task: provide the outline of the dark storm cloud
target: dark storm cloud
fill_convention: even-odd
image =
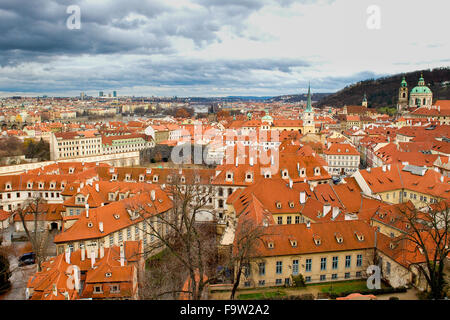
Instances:
[[[124,52],[145,54],[174,53],[169,37],[180,37],[192,40],[199,47],[217,40],[216,32],[226,25],[233,26],[238,32],[243,26],[243,22],[250,13],[261,8],[262,2],[254,0],[232,0],[223,2],[219,6],[219,1],[198,1],[203,7],[176,8],[168,6],[164,0],[153,0],[149,1],[139,0],[116,1],[48,0],[3,0],[0,4],[0,52],[2,65],[18,63],[22,59],[32,60],[33,54],[12,54],[21,51],[34,52],[36,57],[49,54],[107,54]],[[66,12],[67,6],[76,4],[81,7],[81,30],[69,30],[66,26],[66,21],[69,16]]]

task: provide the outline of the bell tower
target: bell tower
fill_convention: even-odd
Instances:
[[[314,114],[314,113],[312,109],[311,98],[310,86],[309,84],[308,90],[307,105],[302,117],[303,122],[304,134],[311,133],[315,133]]]
[[[397,108],[399,112],[407,108],[408,106],[408,88],[407,83],[404,76],[403,77],[399,91],[398,101]]]

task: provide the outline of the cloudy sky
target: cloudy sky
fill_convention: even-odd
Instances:
[[[306,92],[309,80],[314,92],[334,92],[356,81],[391,74],[450,65],[450,20],[448,16],[450,5],[448,0],[183,0],[0,0],[0,96],[13,94],[70,96],[77,95],[82,91],[96,96],[100,90],[108,93],[117,90],[119,95],[152,96],[213,96],[246,95],[268,96]],[[79,5],[81,29],[69,29],[66,24],[71,15],[66,9],[72,5]],[[379,11],[370,9],[370,5],[376,5]],[[373,29],[378,20],[380,29]]]

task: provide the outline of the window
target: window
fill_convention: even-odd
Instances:
[[[308,282],[306,283],[311,282],[311,278],[312,277],[308,276],[306,277],[305,278],[305,282]]]
[[[337,274],[332,274],[332,279],[335,280],[339,277],[338,276]]]
[[[112,233],[109,237],[109,246],[112,247],[114,243],[114,238]]]
[[[128,227],[127,230],[127,240],[131,240],[131,227]]]
[[[327,258],[321,258],[321,265],[320,269],[322,270],[326,270],[326,266]]]
[[[346,275],[344,276],[346,280],[347,279],[350,278],[350,273],[348,272],[344,274]]]
[[[299,224],[300,222],[300,216],[296,216],[295,219],[295,224]]]
[[[119,232],[119,243],[122,243],[123,241],[123,234],[121,229]]]
[[[281,285],[282,283],[282,279],[276,279],[276,285]]]
[[[276,274],[281,274],[282,272],[282,261],[277,261],[276,264]]]
[[[280,226],[283,222],[283,217],[279,216],[277,219],[277,222]]]
[[[362,254],[358,254],[357,257],[357,261],[356,265],[359,267],[363,266],[362,265]]]
[[[305,271],[310,272],[312,268],[312,259],[306,259]]]
[[[320,275],[320,281],[325,281],[326,279],[326,275]]]
[[[102,293],[102,286],[100,285],[95,285],[94,288],[94,293]]]
[[[386,262],[386,274],[389,275],[390,275],[391,267],[391,266],[390,262]]]
[[[351,256],[349,255],[347,255],[345,259],[345,268],[350,268],[351,264]]]
[[[292,218],[293,217],[289,216],[287,218],[287,224],[291,224],[292,222]]]
[[[356,273],[356,277],[359,278],[361,277],[361,272],[359,271],[357,272]]]
[[[337,269],[338,267],[338,256],[334,256],[332,259],[332,269]]]
[[[258,264],[259,271],[259,275],[265,275],[265,262],[262,262]]]
[[[299,272],[299,260],[293,260],[292,274],[295,275],[297,275]]]
[[[251,286],[251,282],[250,281],[246,281],[245,283],[244,281],[244,286],[246,287],[250,287]]]
[[[265,280],[259,280],[258,285],[260,286],[264,286],[265,284]]]

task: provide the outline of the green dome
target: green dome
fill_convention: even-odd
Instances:
[[[432,93],[432,92],[428,87],[424,86],[417,86],[412,89],[411,94],[414,93]]]

